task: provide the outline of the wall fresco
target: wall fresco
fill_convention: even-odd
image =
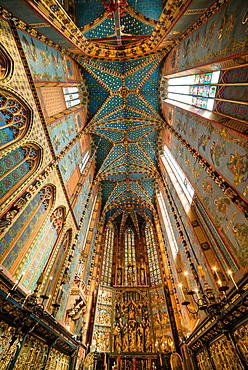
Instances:
[[[247,35],[247,25],[242,23],[243,18],[247,10],[244,6],[242,0],[230,1],[204,24],[188,37],[178,46],[172,49],[167,58],[166,73],[172,72],[174,70],[178,71],[192,68],[192,66],[199,66],[217,61],[232,55],[236,57],[239,54],[243,54],[248,50]]]
[[[73,113],[72,113],[68,115],[67,115],[60,119],[53,122],[49,125],[47,126],[51,139],[55,153],[58,154],[75,135],[76,135],[77,131],[75,124],[75,118]]]
[[[76,167],[78,166],[82,159],[80,145],[77,141],[73,146],[65,155],[59,163],[59,167],[64,181],[66,183],[72,175]]]
[[[53,48],[45,44],[26,33],[18,29],[18,32],[29,66],[32,76],[35,81],[57,81],[61,82],[66,81],[65,74],[62,61],[61,53]]]
[[[234,132],[212,122],[187,112],[179,108],[174,108],[174,120],[173,127],[201,154],[235,187],[237,191],[248,197],[247,181],[248,179],[248,145],[247,140],[238,135]],[[225,205],[223,202],[218,205],[219,211],[221,211],[221,207]],[[185,164],[187,165],[189,159],[187,154],[187,158]],[[223,209],[223,216],[225,213],[225,209]],[[207,186],[206,181],[204,186]]]
[[[186,175],[194,187],[197,193],[214,224],[224,239],[232,254],[241,267],[246,267],[248,260],[248,225],[247,221],[241,212],[229,200],[215,182],[207,174],[197,161],[192,160],[191,156],[185,148],[181,146],[181,144],[173,135],[171,142],[171,147],[172,153],[178,162],[184,169]],[[228,256],[225,250],[222,251],[228,261]]]
[[[86,201],[90,190],[93,178],[94,172],[94,166],[92,165],[89,172],[86,176],[82,187],[79,194],[76,202],[74,207],[73,208],[75,217],[76,217],[78,223],[79,221]]]

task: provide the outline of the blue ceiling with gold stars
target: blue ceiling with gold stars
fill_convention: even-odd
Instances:
[[[140,228],[144,220],[152,220],[155,209],[155,182],[161,178],[158,171],[156,147],[158,133],[165,123],[160,115],[158,95],[158,85],[163,59],[172,47],[174,38],[184,32],[206,9],[207,5],[211,4],[213,0],[180,0],[176,3],[160,0],[76,0],[76,23],[80,30],[85,55],[76,59],[81,63],[90,93],[90,101],[88,121],[85,131],[92,135],[95,144],[97,165],[96,166],[95,182],[101,182],[103,211],[107,221],[116,221],[121,231],[126,225],[134,224],[138,238],[140,234]],[[176,26],[180,22],[180,29]]]
[[[155,205],[154,179],[158,178],[156,152],[156,143],[158,131],[164,123],[159,113],[158,84],[163,56],[158,54],[132,61],[112,62],[83,59],[81,62],[90,93],[89,120],[85,131],[93,136],[96,148],[97,167],[96,180],[101,181],[102,186],[103,210],[106,215],[106,220],[119,220],[119,228],[123,229],[127,221],[135,226],[137,235],[139,235],[141,220],[151,219]]]

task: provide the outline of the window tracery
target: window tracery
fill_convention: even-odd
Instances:
[[[102,283],[105,285],[109,286],[111,285],[112,265],[113,254],[114,238],[114,225],[111,223],[106,229],[106,233],[104,249],[103,261],[102,274]]]
[[[124,236],[124,285],[130,286],[137,285],[137,268],[136,264],[135,243],[134,232],[131,228],[127,228],[125,231]]]
[[[62,283],[63,278],[61,274],[66,268],[70,263],[70,257],[68,261],[68,253],[71,241],[72,231],[70,228],[66,232],[62,240],[58,245],[57,251],[56,249],[54,253],[51,253],[49,260],[47,261],[48,269],[46,274],[48,279],[44,287],[43,288],[43,292],[44,290],[49,297],[52,289],[55,289],[58,283]]]
[[[194,189],[188,179],[179,165],[175,159],[166,145],[164,145],[163,156],[161,156],[162,161],[169,176],[174,186],[180,200],[186,212],[188,211],[192,202],[194,194]]]
[[[164,201],[163,195],[160,191],[159,194],[157,196],[158,202],[160,207],[161,213],[163,220],[167,236],[170,246],[174,260],[176,257],[178,252],[178,248],[175,236],[173,229],[168,212]]]
[[[48,184],[47,186],[43,187],[27,205],[19,215],[19,216],[15,221],[12,226],[1,239],[1,244],[0,263],[10,269],[11,273],[15,273],[21,257],[20,252],[25,253],[33,239],[35,238],[37,232],[41,227],[52,205],[54,198],[54,188]],[[18,235],[22,236],[18,239]],[[20,265],[18,269],[22,269]]]
[[[72,87],[68,86],[70,87],[63,87],[63,91],[66,105],[66,108],[69,108],[74,106],[80,104],[79,94],[79,90],[77,86]]]
[[[0,91],[0,145],[1,149],[19,140],[26,135],[31,126],[32,120],[32,113],[30,108],[18,97],[17,97],[12,93],[1,88]],[[1,67],[1,59],[0,61],[0,69]],[[1,75],[1,68],[0,70],[0,77]]]
[[[148,258],[151,285],[154,286],[162,283],[161,279],[161,275],[159,265],[159,263],[154,235],[153,230],[151,224],[147,222],[145,228],[145,235],[146,243]]]
[[[214,99],[216,94],[217,84],[219,79],[220,71],[213,72],[202,74],[198,74],[179,77],[169,79],[168,84],[168,98],[174,100],[178,101],[212,111],[214,106]]]
[[[0,195],[1,199],[0,203],[3,203],[10,195],[12,193],[36,170],[40,162],[41,154],[41,149],[33,144],[26,144],[19,147],[8,153],[1,159],[0,170]]]
[[[52,263],[52,258],[56,247],[59,240],[58,238],[59,234],[62,229],[64,222],[65,216],[65,212],[64,207],[57,207],[49,218],[39,234],[26,252],[21,262],[23,271],[25,271],[25,275],[23,279],[23,285],[29,289],[33,290],[38,279],[46,264],[48,265]]]

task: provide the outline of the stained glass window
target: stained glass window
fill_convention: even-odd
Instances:
[[[87,163],[90,156],[90,154],[89,150],[87,150],[84,155],[83,159],[80,165],[79,164],[80,172],[82,173]]]
[[[21,139],[21,138],[25,136],[30,128],[31,122],[31,117],[32,117],[30,108],[23,102],[13,94],[1,88],[0,93],[0,144],[1,148]]]
[[[66,104],[66,107],[69,108],[74,106],[78,104],[80,104],[79,94],[78,87],[63,87],[63,91]]]
[[[151,224],[147,222],[145,229],[145,235],[146,243],[148,258],[151,285],[154,286],[162,283],[161,278],[159,263],[154,236],[153,230]]]
[[[1,198],[0,203],[4,202],[10,195],[10,192],[14,192],[26,179],[32,175],[39,165],[41,152],[40,148],[39,148],[32,144],[27,144],[15,149],[11,152],[7,153],[1,160],[0,171],[0,196]]]
[[[188,211],[194,195],[194,189],[185,175],[181,168],[176,161],[174,157],[171,153],[167,146],[165,144],[164,149],[164,154],[161,158],[164,165],[171,180],[185,210],[186,211]]]
[[[113,224],[109,224],[107,228],[106,229],[106,234],[105,241],[103,258],[102,273],[102,283],[109,286],[111,285],[112,265],[113,252],[114,238],[114,228]]]
[[[136,262],[135,247],[135,243],[134,232],[131,228],[127,228],[125,231],[124,236],[124,285],[137,285],[137,275]]]
[[[178,101],[192,105],[209,110],[213,110],[215,94],[216,94],[217,84],[219,79],[220,71],[217,71],[209,73],[185,76],[174,78],[168,79],[168,98],[174,100]]]
[[[163,220],[168,239],[172,253],[173,257],[175,258],[178,252],[178,248],[174,233],[171,222],[169,216],[164,200],[162,193],[160,192],[157,197],[158,199],[159,204]]]
[[[37,232],[46,230],[43,224],[43,222],[46,218],[49,212],[54,199],[54,189],[50,185],[42,188],[24,209],[12,226],[2,238],[0,246],[0,252],[1,264],[10,270],[14,277],[18,276],[20,271],[24,271],[27,269],[24,265],[25,260],[18,259],[22,251],[24,256],[28,258],[27,266],[31,267],[31,255],[35,249],[34,245],[38,245],[39,241],[37,237]],[[34,278],[35,271],[32,271],[32,273],[28,283],[35,282]],[[41,248],[47,248],[48,244],[40,244]],[[37,258],[37,263],[42,262],[42,259]],[[48,239],[52,237],[48,232]],[[25,279],[26,273],[25,271],[24,279]],[[19,234],[21,237],[17,238]]]

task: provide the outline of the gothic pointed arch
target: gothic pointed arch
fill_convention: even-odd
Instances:
[[[49,183],[41,189],[26,206],[15,221],[10,229],[5,233],[0,242],[0,264],[9,269],[12,274],[15,274],[20,262],[26,253],[29,247],[36,236],[37,232],[41,229],[43,224],[49,213],[53,204],[55,197],[55,187]]]
[[[48,259],[46,265],[43,270],[43,272],[46,276],[46,280],[43,288],[43,292],[48,296],[53,294],[60,285],[64,284],[67,276],[67,271],[72,258],[73,258],[73,253],[69,254],[72,238],[72,230],[70,227],[64,234],[61,240],[57,243],[56,248],[52,250]],[[62,221],[61,217],[58,218]],[[56,213],[58,217],[58,212],[56,212]]]
[[[113,223],[111,222],[110,221],[106,227],[106,230],[104,246],[104,250],[102,268],[101,284],[108,286],[111,286],[112,269],[113,259],[114,239],[115,237],[115,228]],[[117,278],[117,284],[121,286],[121,276]],[[117,271],[119,267],[118,265],[117,269]]]
[[[151,286],[155,286],[161,284],[162,284],[161,275],[157,250],[154,232],[153,227],[151,223],[147,221],[144,228],[144,231],[146,246],[148,258],[148,262],[150,275],[150,280]]]
[[[13,60],[10,55],[7,51],[5,47],[0,43],[0,81],[6,81],[10,80],[13,74],[14,67],[14,63]]]
[[[42,149],[37,145],[33,143],[25,143],[19,147],[14,149],[6,154],[1,158],[0,171],[0,198],[1,196],[0,204],[2,204],[28,179],[34,174],[39,167],[41,162],[42,156]]]
[[[29,289],[33,290],[35,287],[35,285],[46,265],[49,265],[54,262],[52,257],[58,245],[60,238],[61,233],[64,225],[65,217],[65,209],[63,206],[59,206],[53,211],[51,215],[37,232],[35,238],[30,245],[22,259],[21,263],[18,267],[18,271],[25,271],[25,275],[23,279],[23,285]]]
[[[24,137],[30,132],[32,126],[33,118],[33,112],[31,108],[27,102],[14,91],[7,90],[2,87],[0,89],[0,150],[1,150],[17,142]],[[1,68],[0,70],[0,81],[1,79]],[[1,48],[0,50],[0,59],[1,57]],[[1,67],[1,58],[0,60],[0,69]]]
[[[135,234],[134,230],[130,227],[127,227],[124,232],[124,285],[130,286],[137,285],[137,272],[136,259],[135,238]]]

